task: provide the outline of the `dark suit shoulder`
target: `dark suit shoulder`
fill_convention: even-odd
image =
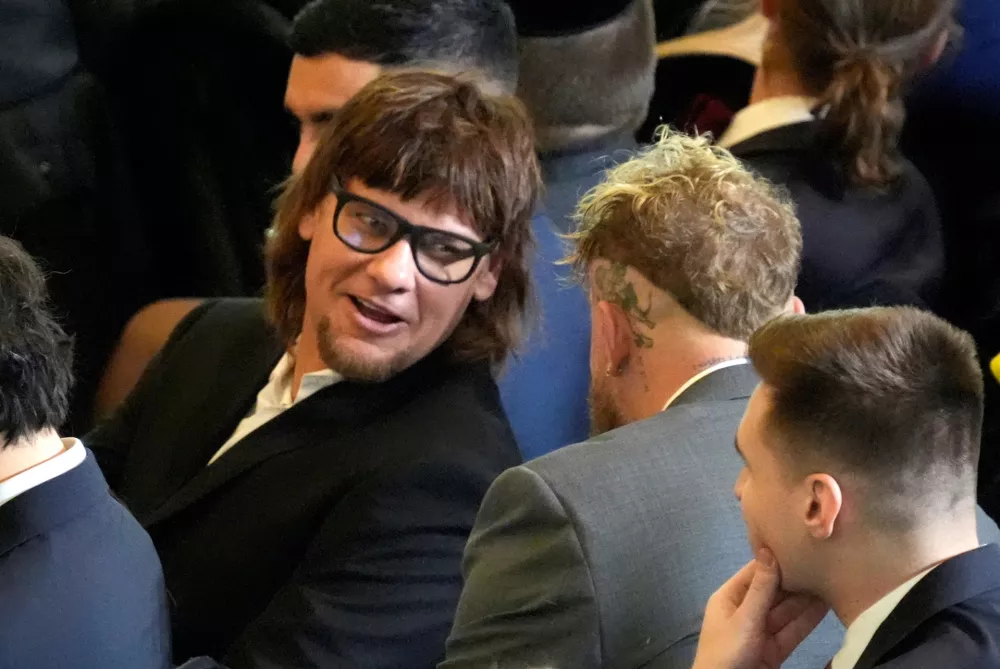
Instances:
[[[68,520],[28,539],[0,558],[0,652],[0,665],[52,669],[66,667],[66,657],[74,657],[73,667],[165,667],[169,659],[169,622],[165,589],[160,562],[150,538],[131,514],[105,490],[102,497]]]
[[[927,620],[910,634],[905,641],[895,647],[891,656],[876,666],[888,669],[938,669],[945,666],[951,669],[1000,669],[1000,587],[950,607]]]
[[[185,317],[177,326],[171,336],[172,340],[195,341],[238,341],[249,336],[257,338],[273,338],[274,332],[267,319],[263,300],[252,298],[226,298],[205,301]]]
[[[388,451],[396,455],[396,466],[408,466],[413,461],[476,462],[498,475],[502,470],[520,463],[521,457],[513,434],[502,407],[498,388],[486,365],[458,363],[451,366],[436,380],[423,387],[388,420],[382,421],[380,440],[395,446]]]

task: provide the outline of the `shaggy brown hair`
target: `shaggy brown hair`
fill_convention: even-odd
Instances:
[[[541,186],[531,123],[521,103],[509,95],[486,95],[471,77],[412,70],[386,72],[367,85],[342,108],[325,132],[304,173],[289,180],[277,203],[277,213],[265,251],[268,280],[266,292],[269,315],[289,347],[301,332],[305,301],[304,275],[310,245],[299,236],[299,222],[318,207],[330,192],[331,183],[358,179],[371,188],[390,191],[405,200],[421,197],[442,210],[454,205],[478,234],[500,242],[489,261],[503,263],[495,294],[485,302],[473,301],[448,343],[454,356],[467,361],[487,360],[497,367],[520,341],[531,293],[529,266],[532,245],[531,218]]]

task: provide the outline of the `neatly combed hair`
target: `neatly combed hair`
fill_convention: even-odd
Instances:
[[[451,72],[478,70],[487,81],[507,92],[514,92],[517,81],[517,42],[514,16],[503,0],[314,0],[299,12],[294,20],[289,41],[293,52],[308,57],[330,53],[387,67],[419,67]]]
[[[539,138],[540,149],[560,150],[617,133],[634,133],[646,118],[655,82],[656,57],[654,16],[650,0],[635,0],[624,12],[607,23],[578,34],[522,38],[520,42],[520,76],[517,92],[532,114]]]
[[[943,33],[959,33],[953,17],[956,0],[787,0],[779,4],[778,19],[791,62],[809,93],[819,97],[820,137],[847,183],[867,188],[882,189],[892,184],[904,171],[898,145],[905,118],[904,86],[923,65]]]
[[[45,429],[56,429],[66,420],[72,381],[72,340],[50,314],[44,275],[36,263],[16,241],[0,236],[0,443],[5,447]]]
[[[910,307],[861,309],[804,316],[784,316],[765,325],[750,338],[749,356],[773,402],[764,426],[796,469],[804,473],[830,467],[869,483],[868,517],[884,525],[905,529],[922,506],[936,504],[946,493],[949,506],[974,499],[983,407],[983,381],[974,343],[969,335],[931,314]]]
[[[344,184],[356,178],[369,187],[391,192],[405,200],[423,198],[443,210],[453,205],[484,239],[498,240],[499,245],[491,257],[503,263],[495,293],[487,302],[473,301],[448,344],[456,356],[465,360],[487,360],[498,366],[520,341],[531,294],[529,268],[532,244],[531,218],[542,185],[530,119],[522,104],[511,95],[488,95],[472,79],[424,71],[394,71],[381,74],[348,102],[324,131],[315,153],[301,176],[290,179],[278,201],[277,213],[265,251],[268,278],[266,291],[269,313],[281,336],[290,346],[301,331],[305,302],[304,275],[310,245],[299,236],[299,222],[322,204],[335,180]]]
[[[656,144],[609,172],[605,181],[584,196],[577,209],[578,230],[571,235],[576,247],[569,259],[584,282],[591,263],[600,258],[632,266],[659,288],[669,293],[692,316],[722,335],[745,341],[756,328],[785,309],[797,281],[802,243],[800,226],[788,197],[770,183],[748,171],[726,150],[713,145],[707,137],[695,138],[663,129]]]

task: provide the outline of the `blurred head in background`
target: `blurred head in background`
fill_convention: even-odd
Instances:
[[[9,449],[16,452],[20,446],[31,446],[43,435],[55,436],[55,432],[65,421],[68,413],[70,392],[73,384],[72,367],[73,342],[53,316],[49,305],[44,272],[19,243],[7,237],[0,236],[0,452]],[[14,473],[6,464],[10,459],[9,454],[0,468],[0,480]]]
[[[655,61],[655,26],[651,0],[597,0],[565,2],[541,2],[537,0],[513,0],[511,4],[517,20],[520,69],[517,92],[528,108],[535,123],[539,149],[546,152],[572,149],[615,134],[632,135],[645,119],[654,85]]]
[[[293,173],[301,172],[315,148],[321,129],[351,97],[383,70],[402,67],[415,67],[453,73],[477,70],[484,85],[491,91],[514,92],[517,80],[516,35],[511,11],[502,0],[315,0],[300,11],[291,26],[290,45],[294,53],[285,96],[285,106],[299,123],[300,139],[293,163]]]
[[[592,306],[591,397],[592,431],[597,434],[652,416],[662,410],[669,397],[698,372],[720,362],[745,356],[748,336],[767,321],[788,310],[802,310],[794,295],[802,243],[799,223],[788,200],[769,183],[747,171],[728,151],[711,145],[708,140],[665,131],[657,144],[609,172],[607,179],[584,197],[578,209],[579,227],[571,262],[589,291]]]
[[[817,98],[816,114],[820,121],[821,140],[836,158],[845,181],[858,186],[880,189],[892,184],[901,173],[898,143],[904,120],[904,86],[915,74],[935,61],[957,29],[953,16],[957,0],[881,0],[863,3],[853,0],[761,0],[762,13],[770,20],[771,27],[751,102],[781,95],[805,95]]]

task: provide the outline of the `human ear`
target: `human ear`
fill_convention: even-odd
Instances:
[[[606,301],[599,301],[596,306],[594,316],[597,321],[597,329],[600,334],[602,350],[608,367],[606,371],[607,375],[620,376],[624,371],[631,353],[631,326],[627,316],[620,306]]]
[[[478,301],[482,302],[491,298],[495,293],[503,267],[503,262],[499,260],[494,260],[490,259],[486,268],[476,272],[473,287],[473,298]]]
[[[812,474],[805,481],[806,498],[805,502],[804,521],[810,535],[816,539],[828,539],[833,533],[843,506],[843,496],[841,487],[834,477],[828,474]]]

